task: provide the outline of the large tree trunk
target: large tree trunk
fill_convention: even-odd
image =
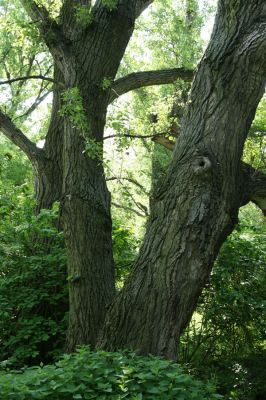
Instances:
[[[94,346],[99,328],[102,326],[107,307],[111,302],[115,294],[114,269],[112,251],[112,225],[110,211],[110,195],[106,186],[102,163],[97,157],[94,161],[86,154],[84,137],[72,126],[71,120],[65,119],[64,154],[63,198],[61,202],[62,218],[67,250],[68,263],[69,299],[70,306],[69,315],[69,324],[67,346],[68,351],[73,351],[76,345],[87,344]],[[89,121],[91,128],[95,126],[92,117]]]
[[[77,345],[88,344],[95,346],[98,333],[103,324],[107,309],[115,295],[114,266],[112,252],[112,224],[110,212],[110,194],[106,185],[103,166],[98,156],[93,157],[85,151],[86,141],[97,141],[99,149],[103,144],[103,136],[110,90],[102,87],[104,79],[113,80],[116,74],[121,59],[133,30],[134,24],[134,19],[132,15],[132,4],[117,6],[114,12],[96,5],[92,10],[93,25],[90,32],[77,26],[73,13],[77,11],[66,2],[62,12],[65,34],[70,36],[72,40],[72,50],[69,58],[67,53],[68,67],[64,72],[66,88],[78,87],[83,103],[83,111],[86,122],[86,128],[81,129],[77,126],[66,116],[64,120],[63,155],[62,161],[63,169],[63,181],[61,205],[61,211],[68,258],[68,273],[70,306],[69,315],[69,325],[67,341],[67,351],[73,351]]]
[[[177,355],[178,338],[190,319],[201,291],[208,279],[219,248],[236,223],[239,207],[243,204],[245,195],[243,182],[244,176],[241,167],[241,158],[245,139],[259,101],[264,91],[266,74],[265,68],[266,56],[266,9],[264,0],[252,1],[248,2],[244,1],[220,0],[214,31],[211,41],[200,64],[192,89],[187,115],[184,120],[181,133],[177,140],[173,159],[164,182],[155,197],[143,245],[136,263],[123,289],[119,294],[108,312],[102,336],[98,344],[108,350],[115,350],[121,348],[131,348],[143,354],[151,353],[175,359]]]

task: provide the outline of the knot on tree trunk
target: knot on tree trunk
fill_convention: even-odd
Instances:
[[[192,164],[192,168],[195,175],[202,177],[209,177],[212,165],[212,164],[209,158],[205,156],[201,155],[203,156],[198,155],[193,161]]]

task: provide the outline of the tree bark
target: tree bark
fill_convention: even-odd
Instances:
[[[68,63],[69,67],[68,71],[63,70],[66,88],[77,87],[82,98],[87,127],[85,132],[75,126],[67,116],[64,119],[63,154],[63,181],[61,205],[62,220],[65,236],[68,260],[69,299],[70,303],[67,348],[69,352],[73,351],[77,345],[89,344],[94,348],[99,330],[102,326],[107,309],[115,295],[114,269],[112,251],[112,224],[110,212],[110,194],[106,185],[103,166],[98,157],[94,159],[85,151],[86,141],[95,140],[99,146],[103,146],[103,136],[110,89],[104,89],[103,84],[104,79],[113,80],[115,76],[126,47],[134,28],[134,2],[119,1],[115,10],[111,12],[97,3],[92,10],[92,25],[86,30],[77,29],[73,15],[69,14],[69,9],[63,7],[62,11],[64,32],[72,41],[72,49]]]
[[[173,83],[179,79],[190,82],[193,81],[194,71],[182,68],[174,68],[172,69],[167,69],[151,71],[143,71],[135,73],[132,73],[115,81],[112,85],[111,90],[109,101],[111,103],[115,99],[124,94],[132,90],[147,86],[155,85],[159,85]]]
[[[62,88],[60,90],[60,84],[63,80],[62,74],[55,64],[54,69],[54,79],[55,83],[53,91],[53,102],[50,122],[43,149],[44,155],[43,159],[38,163],[36,175],[36,187],[35,185],[37,206],[36,210],[38,213],[42,209],[51,209],[55,201],[60,201],[62,194],[62,167],[63,145],[62,147],[63,139],[63,119],[60,115]]]
[[[178,339],[189,321],[194,310],[198,297],[207,281],[220,246],[236,224],[239,207],[243,204],[243,183],[246,178],[242,172],[241,159],[244,143],[258,103],[264,91],[266,74],[265,68],[266,56],[266,9],[264,0],[240,1],[220,0],[212,39],[199,66],[193,85],[187,114],[184,120],[180,136],[177,139],[172,163],[162,186],[155,196],[143,245],[133,270],[126,283],[109,310],[98,345],[108,350],[116,350],[122,348],[131,348],[143,354],[155,354],[176,360]]]

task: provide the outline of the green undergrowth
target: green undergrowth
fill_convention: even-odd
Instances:
[[[216,392],[212,383],[204,383],[185,373],[181,367],[174,363],[151,356],[147,357],[141,357],[129,352],[119,353],[109,353],[104,351],[92,352],[86,347],[82,347],[73,355],[64,355],[62,359],[55,364],[28,368],[23,371],[6,371],[0,373],[0,386],[1,400],[24,400],[39,399],[60,400],[81,399],[116,400],[123,399],[138,400],[142,399],[149,400],[157,399],[166,400],[174,399],[179,400],[209,400],[221,398]]]

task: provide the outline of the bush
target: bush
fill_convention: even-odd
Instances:
[[[82,347],[74,354],[65,356],[54,365],[50,365],[30,368],[21,373],[17,372],[0,373],[0,386],[1,400],[24,400],[39,399],[60,400],[81,399],[116,400],[123,399],[138,400],[142,399],[149,400],[157,399],[166,400],[174,399],[179,400],[208,400],[222,398],[214,393],[214,388],[211,383],[205,384],[188,375],[175,363],[154,357],[141,357],[131,353],[110,353],[102,351],[92,352],[87,347]]]
[[[54,361],[63,351],[65,336],[68,305],[66,258],[62,233],[57,232],[55,225],[58,215],[57,210],[43,210],[39,216],[31,214],[34,207],[34,202],[25,186],[0,190],[0,302],[1,306],[0,315],[0,361],[17,368],[26,365],[38,364],[42,361],[48,363]]]

